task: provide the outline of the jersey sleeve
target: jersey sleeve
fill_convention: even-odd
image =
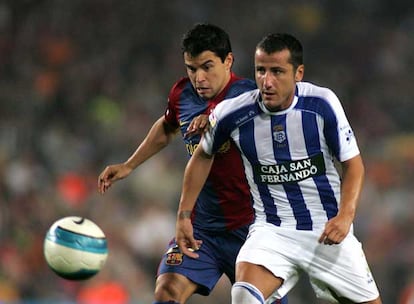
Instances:
[[[206,153],[210,155],[214,154],[213,153],[214,135],[213,131],[213,127],[214,123],[211,122],[215,121],[214,110],[213,111],[209,116],[209,127],[207,131],[205,133],[201,140],[201,144],[204,151]]]
[[[226,127],[226,120],[222,117],[220,109],[222,109],[221,105],[219,105],[210,113],[209,118],[209,126],[208,130],[204,135],[201,141],[201,144],[205,153],[212,155],[216,153],[219,149],[230,137],[230,129]]]
[[[168,124],[175,129],[179,127],[178,108],[178,104],[180,96],[181,91],[182,91],[181,87],[183,84],[183,79],[174,84],[169,93],[168,98],[167,107],[164,114],[165,119]]]
[[[324,131],[328,146],[334,153],[336,158],[341,162],[348,160],[356,156],[360,153],[354,133],[345,113],[344,109],[337,96],[330,90],[328,92],[328,98],[330,106],[334,113],[334,115],[327,115],[325,121],[325,126]]]
[[[209,116],[209,130],[205,133],[201,142],[204,152],[210,155],[214,154],[219,151],[228,140],[234,140],[233,134],[239,127],[239,126],[253,118],[258,114],[259,108],[256,100],[259,93],[260,92],[256,89],[245,92],[235,97],[225,100],[216,106]]]

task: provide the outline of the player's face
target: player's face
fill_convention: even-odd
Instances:
[[[233,62],[233,58],[231,53],[228,54],[224,62],[214,53],[210,51],[205,51],[195,57],[191,57],[188,53],[184,52],[184,61],[189,79],[200,97],[207,99],[212,99],[224,89],[230,79],[231,71],[231,67]]]
[[[257,85],[260,90],[264,104],[269,111],[280,111],[288,108],[292,103],[295,92],[296,82],[302,80],[304,73],[304,67],[302,64],[295,70],[293,66],[289,61],[290,55],[290,51],[286,49],[279,52],[268,54],[261,49],[256,49],[255,56],[255,77]]]

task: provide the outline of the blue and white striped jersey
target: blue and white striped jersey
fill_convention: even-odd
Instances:
[[[206,153],[215,154],[230,137],[242,152],[242,157],[255,211],[256,221],[268,222],[278,226],[301,230],[312,230],[324,227],[326,221],[337,214],[340,200],[340,178],[334,164],[334,158],[342,162],[360,154],[357,143],[342,106],[336,95],[331,90],[306,82],[298,82],[294,99],[289,109],[278,112],[270,112],[264,107],[258,90],[253,90],[224,101],[217,106],[210,116],[210,131],[203,137],[202,146]]]

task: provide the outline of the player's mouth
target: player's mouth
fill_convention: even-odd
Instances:
[[[269,99],[276,95],[275,93],[267,91],[263,91],[261,92],[263,99]]]
[[[203,87],[197,87],[197,89],[196,89],[198,94],[200,95],[204,95],[208,93],[210,90],[209,88]]]

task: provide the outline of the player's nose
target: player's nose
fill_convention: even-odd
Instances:
[[[206,73],[202,70],[201,69],[196,72],[196,76],[195,78],[197,83],[201,83],[205,81],[206,79]]]
[[[266,72],[264,75],[263,73],[262,82],[264,88],[268,88],[272,87],[272,78],[270,74],[271,73]]]

